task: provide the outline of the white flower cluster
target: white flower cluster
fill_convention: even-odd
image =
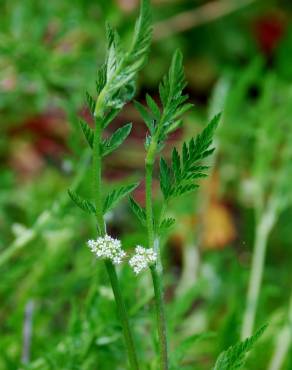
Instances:
[[[131,259],[129,261],[130,266],[131,266],[136,274],[138,274],[143,270],[147,268],[150,265],[156,262],[157,258],[157,254],[153,249],[141,247],[142,246],[137,246],[135,249],[135,253]]]
[[[126,256],[126,254],[122,249],[120,240],[116,239],[113,238],[108,235],[103,236],[105,237],[100,237],[95,240],[89,240],[87,243],[90,249],[96,256],[98,258],[111,260],[113,264],[120,264],[125,256]]]

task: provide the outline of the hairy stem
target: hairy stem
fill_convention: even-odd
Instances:
[[[132,370],[139,370],[139,367],[136,352],[130,327],[129,320],[125,304],[122,296],[115,266],[110,261],[106,260],[105,264],[114,295],[123,331],[125,343],[127,349],[130,366]],[[106,228],[103,215],[102,202],[102,156],[101,151],[102,129],[101,120],[97,120],[94,137],[93,152],[93,188],[96,211],[96,219],[100,235],[105,235],[106,231]]]
[[[146,182],[145,186],[146,196],[146,214],[148,234],[148,238],[149,248],[154,248],[158,256],[158,261],[155,265],[151,267],[151,273],[153,282],[155,298],[157,325],[159,344],[160,366],[160,370],[168,370],[168,359],[167,338],[166,321],[164,303],[163,283],[162,268],[160,260],[160,253],[158,243],[155,245],[154,221],[153,214],[152,188],[153,168],[156,151],[156,143],[152,142],[148,151],[145,163],[146,167]]]
[[[243,318],[243,321],[241,333],[241,339],[243,340],[251,336],[253,331],[260,290],[263,274],[266,250],[268,238],[272,227],[274,223],[275,216],[273,212],[268,212],[262,216],[256,228],[254,248],[252,259],[252,263],[249,282],[247,296],[246,306]]]
[[[146,211],[146,219],[147,223],[148,239],[149,247],[152,248],[154,247],[154,220],[153,215],[152,194],[152,179],[153,165],[151,164],[146,164],[146,177],[145,181]]]
[[[106,232],[105,222],[104,222],[102,206],[102,193],[101,189],[102,183],[102,158],[101,151],[102,129],[101,122],[97,122],[95,130],[93,148],[93,189],[96,211],[96,216],[98,228],[101,235],[104,235]]]

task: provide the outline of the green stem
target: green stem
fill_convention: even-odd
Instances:
[[[115,298],[116,303],[122,326],[125,341],[128,353],[129,361],[132,370],[138,370],[139,368],[138,362],[132,335],[129,323],[129,320],[125,303],[122,296],[120,287],[115,267],[110,261],[105,261],[106,267],[108,273]]]
[[[102,191],[101,193],[102,185],[102,158],[101,149],[102,131],[102,127],[101,122],[96,121],[96,124],[94,137],[93,150],[93,189],[96,211],[96,216],[98,228],[101,235],[104,235],[106,232],[105,222],[104,222],[102,206]]]
[[[105,263],[108,275],[110,280],[122,326],[125,343],[127,349],[130,366],[132,370],[139,370],[139,367],[136,352],[130,327],[129,320],[125,304],[122,296],[115,266],[107,259]],[[101,193],[102,185],[102,155],[101,151],[102,129],[101,120],[97,119],[94,137],[93,152],[93,188],[96,211],[96,219],[100,235],[105,235],[106,231],[106,228],[103,215],[102,202],[102,191]]]
[[[153,213],[152,188],[153,168],[157,145],[154,140],[151,144],[147,154],[145,163],[146,171],[145,187],[146,197],[146,214],[148,234],[148,238],[149,248],[154,248],[158,256],[158,261],[155,265],[151,267],[151,273],[154,287],[157,325],[159,344],[160,366],[160,370],[168,370],[168,357],[167,338],[166,321],[164,303],[162,267],[160,259],[160,255],[159,246],[155,244],[154,222]]]
[[[275,220],[275,215],[271,212],[266,212],[260,219],[256,229],[254,247],[251,270],[248,288],[246,306],[244,314],[241,335],[241,339],[243,340],[252,335],[253,331],[260,290],[263,274],[266,250],[268,238],[270,232]]]
[[[167,339],[166,320],[164,304],[164,297],[162,279],[162,275],[156,265],[151,267],[151,272],[153,283],[155,296],[156,314],[157,326],[159,341],[160,363],[160,370],[168,370],[168,350]]]
[[[145,183],[146,211],[146,220],[147,224],[148,238],[149,248],[153,248],[154,244],[154,220],[153,216],[152,195],[152,181],[153,165],[151,164],[146,164],[146,176]]]

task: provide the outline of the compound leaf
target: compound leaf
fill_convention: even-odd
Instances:
[[[103,209],[104,214],[110,210],[124,197],[131,193],[139,184],[140,183],[135,183],[125,186],[123,186],[110,192],[107,196],[104,202]]]
[[[84,120],[80,119],[79,122],[81,128],[84,135],[86,139],[86,140],[91,148],[93,148],[94,134],[94,132]]]
[[[96,115],[102,117],[109,109],[120,110],[124,105],[128,101],[132,98],[135,92],[136,76],[139,70],[144,66],[150,45],[152,36],[152,25],[150,7],[150,0],[141,0],[140,14],[135,26],[135,30],[131,47],[128,52],[122,50],[117,32],[110,27],[107,27],[108,43],[108,49],[106,67],[106,82],[99,94]]]
[[[113,135],[109,138],[103,141],[102,146],[102,155],[104,156],[109,154],[119,147],[124,141],[128,136],[130,133],[132,128],[132,124],[130,123],[128,124],[127,124],[115,131]]]
[[[168,198],[171,191],[171,186],[172,188],[171,181],[171,170],[164,159],[165,158],[161,158],[160,161],[160,187],[165,199],[167,199]]]
[[[176,148],[173,149],[172,156],[172,162],[170,168],[167,164],[165,160],[161,157],[160,166],[160,187],[166,201],[172,197],[177,197],[190,192],[196,189],[198,185],[194,184],[194,180],[208,176],[203,172],[209,167],[201,165],[198,163],[213,153],[214,148],[209,148],[211,147],[215,130],[219,123],[220,115],[216,115],[207,126],[196,138],[192,138],[188,143],[184,142],[182,150],[182,155],[179,154]]]
[[[94,115],[95,107],[96,104],[92,96],[87,92],[86,93],[86,99],[89,110],[92,115]]]
[[[166,232],[172,227],[173,227],[176,221],[174,218],[167,218],[165,219],[160,223],[159,228],[159,233],[162,234]]]
[[[148,127],[152,136],[155,136],[159,149],[163,146],[160,144],[164,142],[168,134],[177,129],[181,124],[181,116],[193,106],[189,103],[185,103],[189,96],[183,94],[183,90],[186,85],[183,66],[183,58],[181,53],[178,49],[174,54],[169,71],[163,78],[159,86],[159,92],[161,104],[161,109],[159,106],[150,95],[146,94],[146,100],[147,106],[144,106],[139,103],[134,104]]]
[[[135,100],[134,104],[136,108],[140,114],[145,123],[149,130],[152,135],[154,132],[154,123],[155,121],[152,116],[144,106],[140,103],[136,101]]]
[[[90,214],[95,213],[96,211],[96,209],[94,205],[89,201],[82,198],[75,192],[69,189],[68,192],[69,195],[73,202],[80,208],[86,212]]]
[[[254,346],[265,330],[267,326],[267,324],[258,330],[254,335],[241,342],[234,345],[230,347],[225,351],[220,354],[217,360],[215,365],[214,370],[233,370],[242,368],[244,366],[246,355]]]
[[[146,214],[145,209],[140,206],[133,198],[134,197],[129,197],[130,202],[130,206],[134,214],[135,214],[142,224],[142,225],[146,225]]]

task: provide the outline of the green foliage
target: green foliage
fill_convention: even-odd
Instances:
[[[175,219],[173,218],[166,218],[163,220],[162,221],[159,226],[159,233],[163,233],[168,232],[170,228],[174,226],[175,222]]]
[[[132,210],[137,217],[143,225],[146,225],[146,214],[145,209],[140,206],[132,197],[129,197],[130,202],[130,206]]]
[[[120,1],[102,0],[96,2],[84,1],[52,0],[48,2],[4,0],[1,6],[1,90],[1,111],[0,228],[1,307],[0,368],[10,370],[21,368],[33,370],[59,369],[68,370],[117,369],[124,370],[127,366],[121,327],[104,267],[93,259],[87,248],[83,247],[85,240],[96,236],[96,225],[92,217],[84,217],[80,211],[72,212],[72,207],[76,205],[90,214],[97,212],[95,206],[77,194],[92,199],[92,173],[89,169],[90,160],[74,162],[83,155],[78,136],[73,158],[62,156],[44,158],[33,144],[46,136],[71,150],[71,138],[50,132],[22,131],[27,118],[39,114],[47,120],[47,110],[57,104],[68,115],[84,107],[80,87],[87,83],[94,85],[96,62],[100,65],[103,51],[102,18],[107,16],[120,27],[126,40],[133,15],[120,11]],[[252,63],[248,68],[242,67],[242,60],[250,60],[256,49],[252,43],[251,34],[240,32],[236,19],[240,11],[233,16],[192,29],[192,37],[184,38],[184,34],[171,38],[165,44],[156,44],[153,61],[141,81],[141,89],[153,88],[156,79],[167,63],[169,48],[180,43],[181,48],[200,39],[200,48],[187,53],[192,59],[187,61],[188,76],[202,73],[203,82],[211,76],[208,60],[201,70],[196,70],[196,60],[202,50],[212,57],[211,74],[223,71],[223,82],[228,81],[226,87],[227,105],[220,88],[214,113],[224,111],[223,121],[217,135],[219,152],[216,171],[219,176],[220,195],[224,207],[236,224],[237,240],[230,247],[201,254],[198,276],[194,274],[194,256],[202,239],[185,212],[198,206],[192,196],[172,204],[171,215],[180,213],[179,225],[170,239],[162,238],[162,254],[167,292],[167,314],[170,339],[171,370],[203,370],[212,368],[218,348],[227,348],[236,341],[238,322],[232,319],[225,325],[224,340],[201,341],[200,331],[219,330],[234,299],[238,302],[235,308],[236,316],[240,315],[247,272],[242,264],[246,259],[246,249],[251,247],[254,218],[250,208],[255,200],[262,199],[263,206],[273,197],[280,217],[269,242],[269,250],[262,293],[260,320],[272,318],[274,323],[265,337],[264,350],[257,346],[246,368],[255,370],[267,368],[272,356],[271,350],[281,322],[286,320],[287,289],[291,281],[291,157],[291,85],[272,72],[275,63]],[[157,369],[156,356],[157,339],[154,335],[152,322],[153,292],[146,274],[140,279],[135,279],[129,268],[120,266],[118,276],[135,333],[140,369]],[[157,94],[146,95],[146,106],[136,104],[149,129],[148,143],[159,141],[159,150],[169,131],[180,125],[181,117],[171,117],[165,128],[161,122],[165,107]],[[111,220],[110,230],[122,236],[123,244],[128,250],[138,243],[146,246],[146,237],[122,208]],[[106,128],[120,111],[120,107],[134,95],[134,83],[129,82],[110,97],[110,105],[104,100],[104,116],[94,122]],[[107,66],[104,62],[97,72],[96,91],[86,97],[90,112],[94,116],[96,97],[102,100],[107,82]],[[170,161],[164,159],[167,176],[174,180],[183,170],[183,151],[174,150]],[[155,20],[163,20],[181,10],[190,10],[188,2],[173,2],[165,7],[157,5]],[[155,233],[167,233],[175,220],[160,212],[160,201],[154,208]],[[32,151],[31,169],[42,161],[41,177],[26,173],[24,182],[15,159],[20,154],[21,162],[27,160]],[[21,358],[26,344],[20,333],[31,324],[32,330],[29,363],[24,365]],[[206,106],[200,106],[199,113],[194,112],[183,135],[187,138],[206,111]],[[192,80],[189,91],[193,99],[205,98],[210,85],[197,87]],[[209,223],[218,220],[206,207],[206,192],[202,192],[198,200],[202,214],[206,215]],[[288,39],[281,47],[281,59],[290,77],[292,69],[287,51]],[[94,132],[83,120],[79,125],[88,144],[92,149]],[[132,199],[130,205],[143,224],[146,224],[145,209]],[[108,34],[117,51],[117,58],[124,54],[117,34],[109,29]],[[32,298],[34,302],[32,322],[26,316],[26,305]],[[288,353],[281,367],[292,368],[292,353]],[[244,21],[257,10],[250,4],[248,14],[244,12]],[[113,77],[119,67],[113,52]],[[107,140],[113,140],[102,133],[100,149]],[[207,228],[211,235],[216,227]],[[268,59],[278,60],[274,53]],[[93,150],[84,150],[91,157]],[[141,154],[135,152],[137,163]],[[240,67],[232,65],[238,59]],[[230,265],[236,266],[232,275]],[[232,251],[231,259],[224,258]],[[210,30],[216,37],[210,38]],[[38,129],[43,130],[41,120]],[[222,225],[222,237],[226,228]],[[119,191],[118,186],[112,201]],[[165,78],[170,81],[170,73]]]
[[[125,103],[131,99],[135,91],[135,80],[137,72],[142,68],[146,60],[151,41],[152,31],[150,8],[149,0],[141,0],[140,14],[136,23],[131,49],[126,52],[121,47],[118,33],[107,24],[107,58],[106,63],[101,66],[97,72],[96,91],[98,96],[96,102],[93,98],[87,91],[86,98],[90,113],[94,116],[95,125],[100,125],[102,129],[106,128],[111,121],[115,118]],[[105,156],[111,153],[121,145],[131,132],[132,124],[130,123],[118,129],[108,138],[101,141],[98,145],[101,150],[101,155]],[[133,191],[139,185],[135,183],[112,191],[106,198],[102,207],[102,211],[104,214],[114,207],[121,199]],[[88,212],[98,214],[98,201],[95,207],[88,201],[82,199],[76,193],[69,191],[70,197],[79,207]],[[80,126],[89,146],[93,149],[95,132],[90,128],[86,122],[80,119]],[[94,159],[100,153],[93,153]]]
[[[104,156],[109,154],[115,150],[123,143],[130,133],[132,128],[132,124],[130,123],[116,130],[112,136],[107,139],[104,140],[102,144],[102,155]]]
[[[120,111],[124,104],[133,98],[135,91],[136,77],[137,73],[143,66],[146,60],[151,41],[152,31],[150,8],[149,0],[142,0],[140,15],[136,23],[132,44],[129,52],[122,49],[118,33],[107,24],[107,54],[106,63],[101,66],[97,72],[96,89],[97,97],[97,101],[86,91],[86,99],[89,110],[94,119],[96,125],[101,125],[103,129],[110,124]],[[102,147],[103,155],[109,154],[117,148],[124,141],[131,131],[131,124],[128,124],[114,132],[111,138],[104,140]],[[80,125],[88,144],[93,148],[94,131],[81,119]]]
[[[178,49],[174,54],[168,74],[163,79],[159,86],[159,90],[162,109],[160,108],[150,95],[146,95],[147,108],[138,102],[135,103],[135,105],[149,129],[150,135],[147,139],[146,143],[146,147],[148,147],[152,137],[154,137],[158,144],[162,145],[168,134],[178,128],[181,123],[181,116],[192,107],[192,104],[186,102],[188,96],[183,94],[183,89],[185,88],[186,84],[183,67],[183,58],[181,53]]]
[[[86,99],[88,107],[89,110],[92,115],[94,115],[95,107],[96,103],[92,96],[87,92],[86,93]],[[100,82],[99,83],[100,85]]]
[[[154,134],[155,126],[155,116],[153,117],[143,105],[137,101],[135,101],[135,106],[136,108],[139,112],[142,118],[147,126],[149,130],[152,135]],[[160,110],[159,112],[159,117],[160,115]]]
[[[97,95],[99,95],[104,87],[106,83],[107,79],[107,67],[105,62],[98,70],[97,72],[96,87],[96,91]],[[95,101],[94,103],[94,107],[93,111],[91,108],[91,112],[93,116],[94,115],[95,105]]]
[[[86,212],[90,214],[94,214],[96,212],[95,207],[91,202],[82,198],[75,192],[71,190],[68,190],[68,193],[72,201],[80,208]]]
[[[215,130],[219,123],[220,115],[216,115],[202,132],[195,139],[193,138],[187,143],[183,143],[182,155],[179,154],[176,148],[173,149],[171,166],[170,167],[162,157],[160,161],[160,186],[165,200],[179,196],[194,190],[199,186],[193,183],[193,181],[199,178],[205,177],[206,175],[203,171],[209,168],[207,166],[203,166],[198,164],[204,159],[212,154],[215,148],[210,148],[212,143]]]
[[[103,212],[104,214],[110,210],[123,198],[131,193],[139,184],[140,183],[134,183],[129,185],[120,187],[120,188],[113,190],[106,198],[103,205]]]
[[[267,326],[265,325],[258,330],[253,336],[241,342],[230,347],[225,351],[220,354],[217,360],[215,365],[214,370],[233,370],[242,368],[244,366],[246,354],[252,349],[265,330]]]
[[[161,132],[159,132],[159,136],[158,141],[163,140],[166,134],[172,131],[179,126],[180,122],[179,119],[181,115],[192,107],[192,105],[188,103],[185,103],[189,96],[183,94],[183,90],[186,85],[183,66],[183,58],[182,53],[178,50],[174,54],[168,75],[164,76],[163,80],[159,86],[160,99],[163,107],[163,110],[161,118],[161,122],[159,124]]]
[[[85,138],[90,147],[93,148],[94,135],[94,131],[89,127],[88,123],[81,119],[79,120],[80,126],[81,128]]]
[[[95,109],[95,116],[103,117],[110,110],[120,110],[124,105],[128,101],[133,97],[135,90],[135,81],[137,72],[144,66],[150,45],[151,41],[152,30],[150,8],[149,0],[142,0],[139,19],[137,20],[131,48],[128,52],[124,51],[121,46],[118,34],[109,26],[107,27],[108,43],[108,51],[106,65],[106,79],[103,77],[98,78],[97,85],[97,90],[99,94]],[[98,76],[103,76],[101,71]]]
[[[104,129],[105,128],[116,118],[120,111],[120,109],[109,109],[108,113],[105,116],[102,121],[102,125]],[[96,123],[99,123],[96,121],[95,119]]]

